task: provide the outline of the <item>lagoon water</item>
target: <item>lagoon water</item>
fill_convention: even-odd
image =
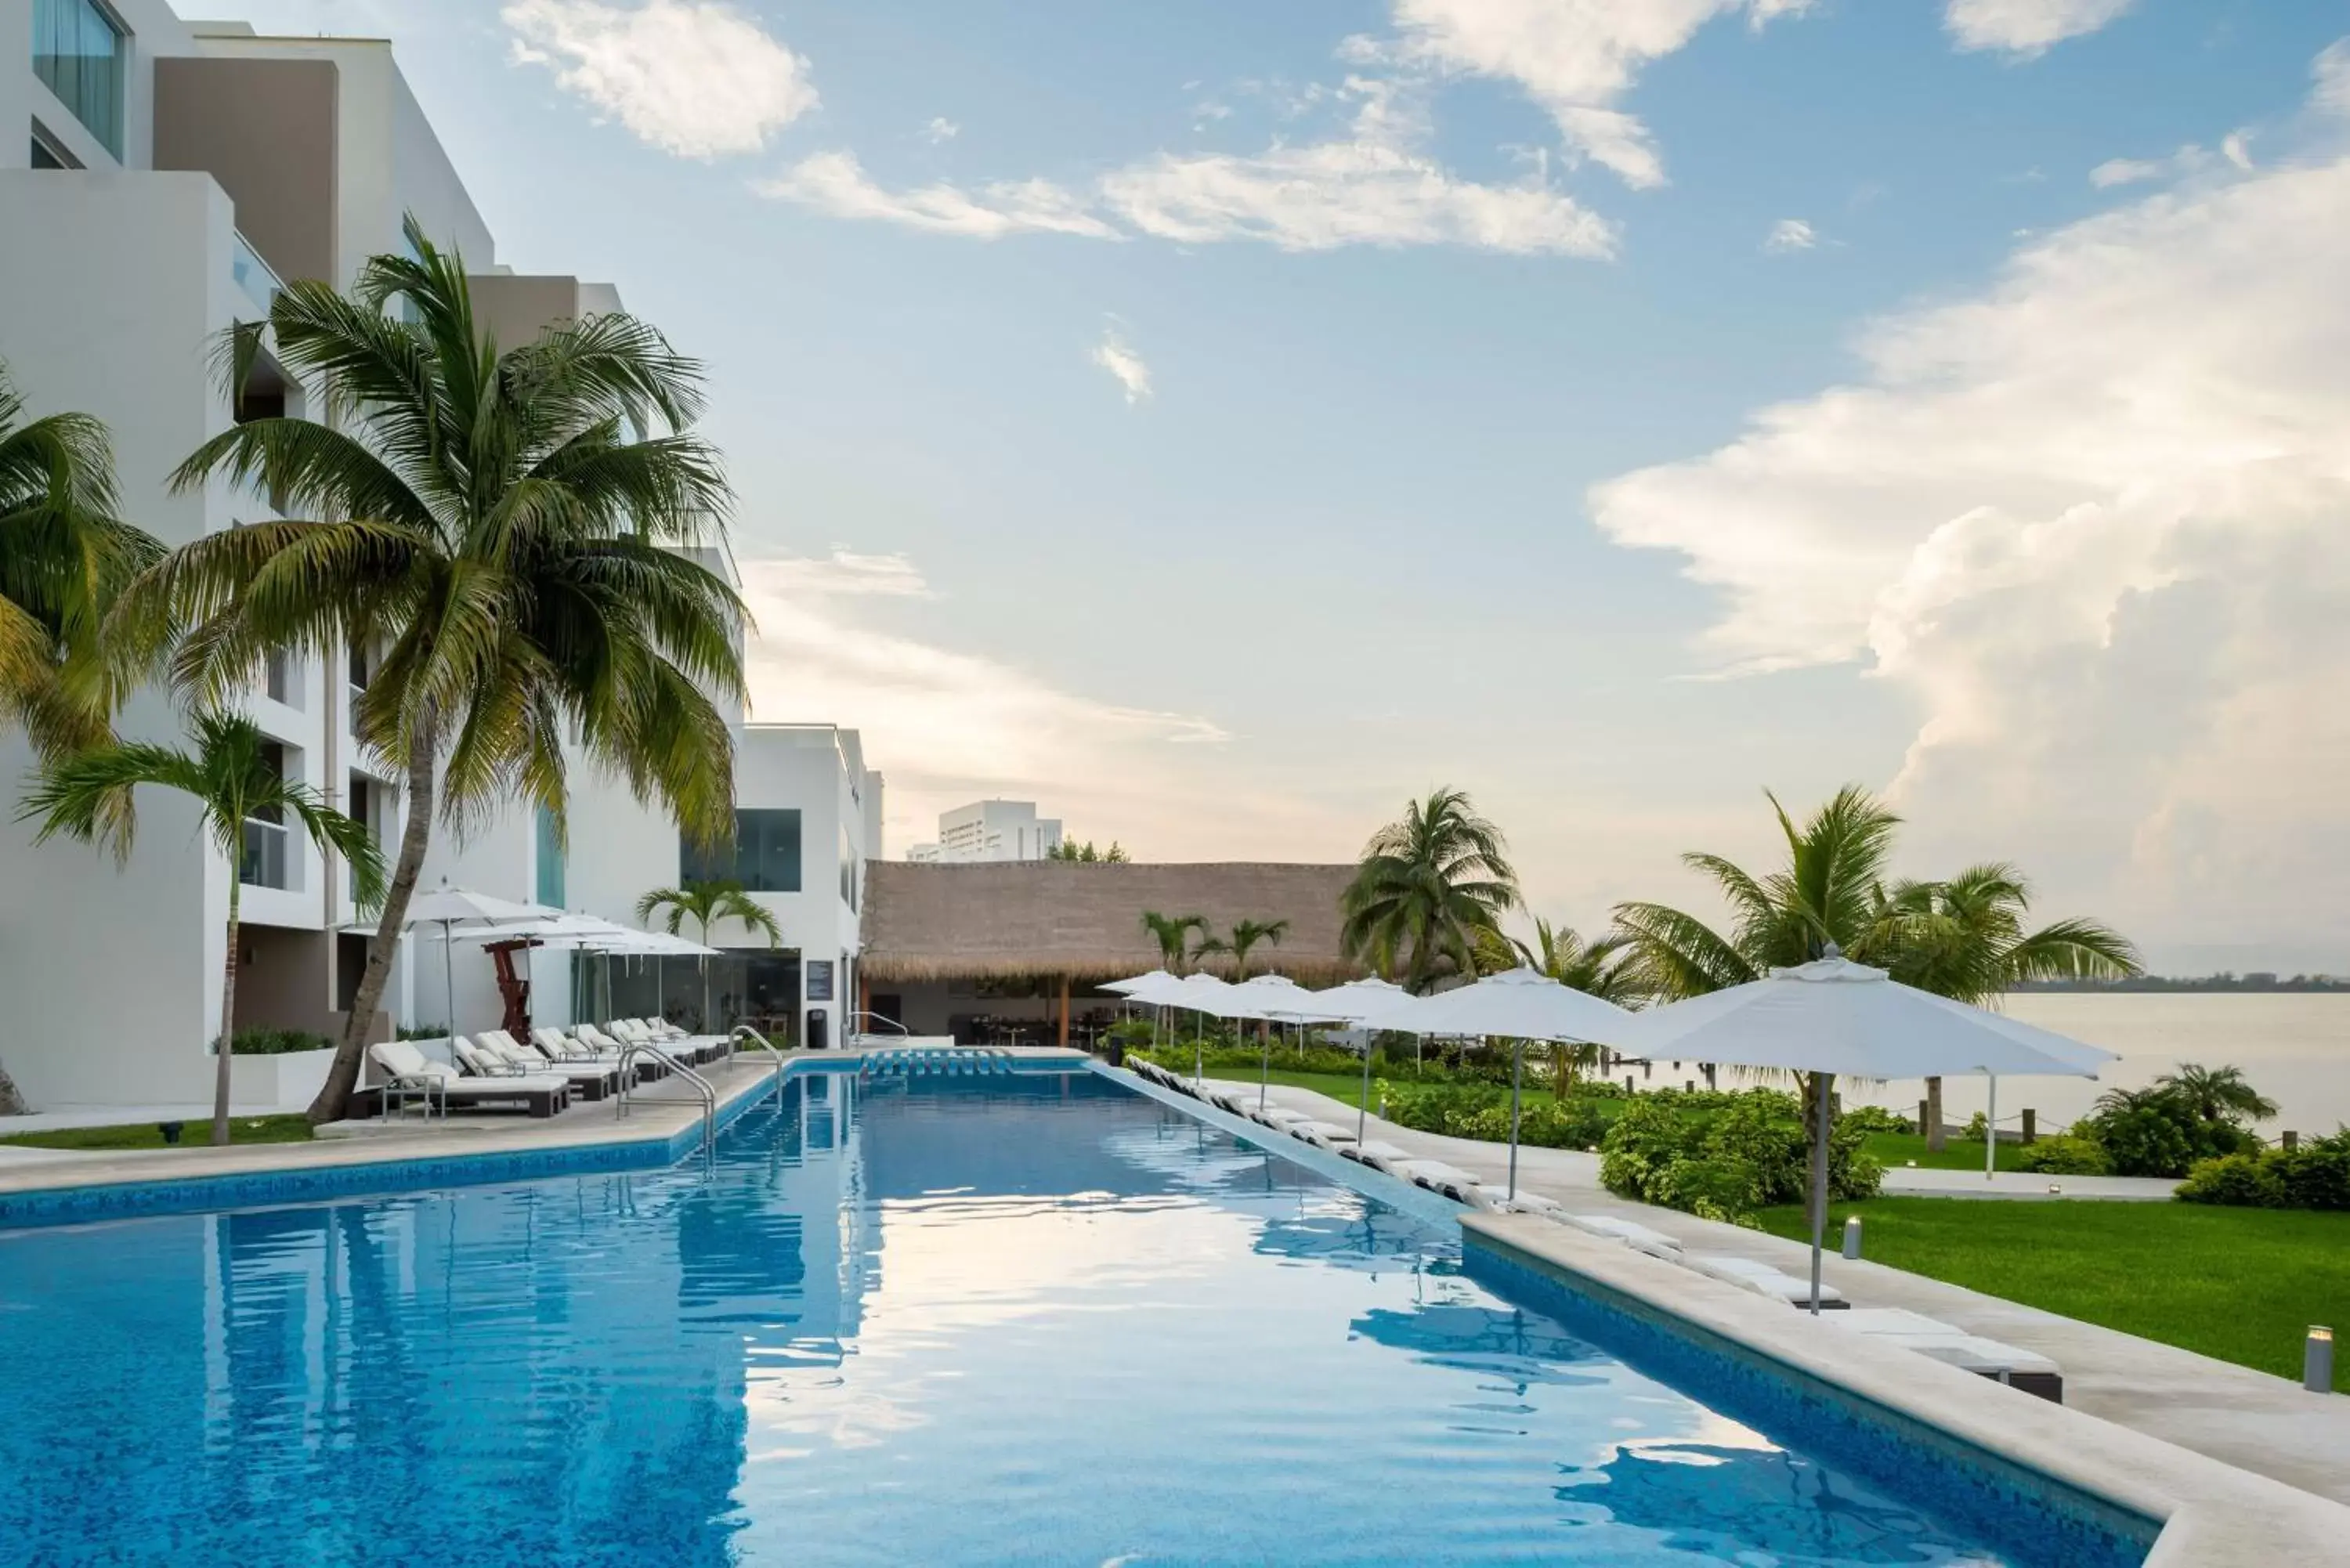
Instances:
[[[2259,1129],[2268,1137],[2287,1127],[2307,1134],[2327,1133],[2350,1121],[2350,993],[2108,993],[2032,992],[2010,997],[2004,1010],[2010,1016],[2117,1053],[2123,1058],[2096,1081],[2038,1078],[2004,1080],[1999,1089],[2001,1125],[2012,1130],[2022,1107],[2033,1107],[2043,1132],[2060,1129],[2085,1113],[2106,1088],[2141,1088],[2184,1062],[2240,1066],[2255,1087],[2281,1104],[2280,1116]],[[1945,1119],[1960,1124],[1985,1106],[1982,1082],[1952,1078],[1945,1083]],[[1854,1096],[1860,1100],[1914,1113],[1923,1085],[1910,1079]]]

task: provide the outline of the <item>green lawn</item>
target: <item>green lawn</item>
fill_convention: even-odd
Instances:
[[[59,1129],[0,1137],[0,1144],[60,1149],[94,1150],[155,1148],[166,1147],[158,1124],[149,1123]],[[260,1144],[309,1141],[313,1132],[307,1117],[299,1114],[256,1117],[237,1116],[230,1121],[233,1144]],[[181,1147],[209,1146],[210,1119],[185,1123]]]
[[[1866,1150],[1889,1168],[1905,1167],[1914,1162],[1919,1168],[1981,1170],[1984,1152],[1981,1140],[1968,1141],[1950,1137],[1940,1153],[1929,1151],[1923,1135],[1890,1133],[1870,1135]],[[2019,1143],[2002,1142],[1996,1147],[1997,1169],[2003,1170],[2024,1170],[2022,1161],[2026,1147]]]
[[[1833,1206],[1830,1236],[1836,1237],[1848,1212],[1863,1216],[1866,1257],[1894,1267],[2298,1380],[2304,1336],[2310,1324],[2350,1325],[2350,1214],[2215,1208],[2178,1203],[2029,1201],[1898,1198]],[[1765,1230],[1805,1240],[1808,1227],[1800,1207],[1766,1210],[1758,1216]],[[2336,1366],[2336,1390],[2350,1390],[2350,1359]]]
[[[1358,1106],[1361,1101],[1361,1079],[1359,1075],[1284,1070],[1276,1059],[1270,1071],[1270,1083],[1312,1089],[1337,1100],[1349,1106]],[[1230,1082],[1256,1082],[1259,1076],[1259,1068],[1253,1063],[1245,1068],[1236,1066],[1210,1069],[1208,1076]],[[1549,1088],[1537,1085],[1531,1078],[1524,1084],[1523,1098],[1529,1105],[1538,1100],[1548,1102],[1554,1097]],[[1372,1091],[1375,1112],[1379,1072],[1375,1065],[1372,1075]],[[1190,1065],[1168,1060],[1162,1064],[1189,1075]]]

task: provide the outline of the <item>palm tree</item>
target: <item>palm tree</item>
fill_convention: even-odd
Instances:
[[[1566,986],[1623,1007],[1636,1007],[1648,998],[1650,984],[1633,938],[1619,930],[1587,940],[1568,926],[1555,927],[1538,916],[1535,922],[1538,945],[1514,944],[1524,963]],[[1570,1044],[1552,1045],[1555,1092],[1564,1096],[1572,1088],[1577,1069],[1597,1064],[1601,1047],[1590,1044]]]
[[[2240,1124],[2268,1119],[2279,1114],[2278,1103],[2260,1094],[2245,1079],[2241,1069],[2233,1066],[2212,1068],[2183,1062],[2176,1072],[2158,1076],[2155,1082],[2158,1091],[2172,1096],[2204,1122]]]
[[[1501,915],[1519,903],[1518,883],[1499,829],[1476,814],[1465,792],[1442,786],[1423,800],[1410,802],[1403,817],[1379,829],[1367,846],[1353,880],[1341,897],[1342,950],[1391,978],[1399,971],[1406,989],[1420,994],[1445,974],[1473,974],[1478,934],[1497,929]]]
[[[1229,939],[1217,938],[1208,931],[1195,950],[1195,957],[1213,953],[1229,955],[1233,961],[1235,983],[1247,980],[1250,955],[1258,945],[1268,942],[1278,947],[1289,928],[1290,920],[1284,919],[1264,922],[1244,919],[1234,923]]]
[[[1877,919],[1890,949],[1889,971],[1898,981],[1976,1005],[1990,1005],[2021,983],[2054,979],[2121,979],[2143,971],[2135,946],[2110,928],[2092,919],[2063,919],[2028,933],[2023,927],[2032,898],[2027,882],[2011,865],[1990,863],[1968,867],[1948,881],[1902,881],[1880,898]],[[1942,1147],[1941,1078],[1926,1079],[1925,1129],[1930,1149]]]
[[[190,721],[194,753],[148,743],[108,743],[47,765],[25,800],[19,820],[39,820],[41,842],[59,833],[88,842],[103,837],[109,804],[144,784],[176,790],[193,798],[202,811],[203,829],[233,866],[242,866],[248,822],[295,819],[322,855],[343,857],[351,868],[354,900],[369,908],[384,895],[384,871],[380,851],[368,826],[332,808],[307,784],[286,778],[265,753],[263,734],[250,719],[224,712],[202,711]],[[228,1143],[242,877],[234,875],[229,882],[220,1033],[217,1042],[212,1142]]]
[[[462,257],[435,248],[411,218],[405,229],[413,254],[372,257],[348,299],[320,282],[294,282],[276,296],[268,324],[277,356],[297,375],[322,383],[334,426],[286,418],[255,418],[204,443],[174,473],[183,490],[226,473],[318,520],[265,522],[213,535],[174,551],[129,587],[111,624],[127,663],[171,656],[174,684],[209,701],[241,684],[267,649],[292,649],[332,658],[348,647],[380,656],[352,715],[360,742],[406,772],[406,822],[387,895],[338,1054],[310,1116],[342,1114],[437,817],[461,831],[511,799],[532,801],[564,823],[568,743],[668,809],[700,842],[722,844],[733,829],[732,737],[709,692],[739,696],[742,602],[724,578],[685,552],[723,553],[728,491],[714,451],[687,431],[700,407],[700,369],[647,325],[617,313],[556,324],[529,343],[502,349],[475,320]],[[249,360],[253,333],[236,328],[232,361]]]
[[[1159,943],[1162,956],[1162,966],[1171,973],[1180,973],[1205,948],[1204,942],[1197,950],[1190,947],[1191,935],[1194,930],[1206,934],[1210,925],[1204,917],[1198,915],[1169,916],[1154,911],[1145,911],[1141,916],[1141,925]]]
[[[120,589],[161,556],[161,546],[144,532],[118,519],[113,457],[106,427],[87,414],[59,413],[19,423],[26,404],[0,365],[0,727],[21,726],[38,756],[48,762],[111,740],[110,718],[125,691],[101,655],[99,634],[105,613]],[[130,827],[120,801],[100,815],[101,830],[109,836]]]
[[[764,935],[771,950],[781,945],[783,932],[774,913],[749,895],[739,881],[728,879],[688,880],[681,887],[654,889],[641,896],[634,909],[639,922],[649,922],[655,914],[666,910],[665,929],[677,936],[684,919],[694,919],[702,944],[708,947],[708,933],[712,924],[731,918]],[[703,1019],[708,1020],[712,1011],[708,991],[708,968],[703,964],[704,993]]]

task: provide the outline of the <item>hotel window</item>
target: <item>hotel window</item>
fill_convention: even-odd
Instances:
[[[35,73],[111,154],[121,157],[127,35],[108,10],[89,0],[33,0],[33,62]]]
[[[566,860],[554,814],[543,805],[536,808],[536,898],[540,904],[558,909],[566,906]]]
[[[801,890],[801,813],[796,809],[743,809],[736,812],[735,841],[731,850],[712,854],[700,850],[690,838],[681,838],[681,876],[687,881],[734,880],[752,892],[797,892]]]

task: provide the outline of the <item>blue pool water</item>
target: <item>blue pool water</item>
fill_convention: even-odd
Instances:
[[[2063,1564],[2136,1561],[2132,1551],[2041,1531],[1995,1549],[1940,1504],[1930,1457],[1901,1498],[1651,1379],[1554,1317],[1511,1303],[1463,1272],[1457,1226],[1398,1211],[1090,1075],[975,1081],[803,1079],[723,1134],[714,1158],[653,1173],[604,1174],[356,1201],[0,1234],[0,1563],[528,1568],[945,1563],[1170,1563]]]

